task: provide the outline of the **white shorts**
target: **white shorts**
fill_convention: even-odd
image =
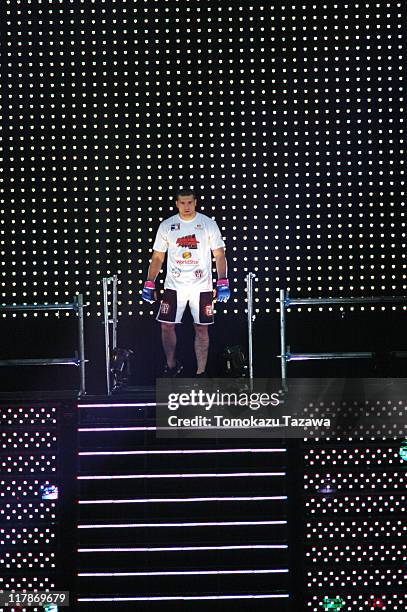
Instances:
[[[188,303],[190,308],[194,323],[204,325],[209,325],[214,323],[213,310],[213,291],[199,291],[195,288],[184,288],[179,290],[169,289],[165,289],[161,302],[159,311],[156,318],[158,322],[169,323],[181,323],[182,318],[186,307]]]

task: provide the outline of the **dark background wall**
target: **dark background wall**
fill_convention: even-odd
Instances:
[[[98,387],[103,370],[101,277],[117,273],[119,277],[120,345],[137,348],[140,380],[150,382],[162,359],[151,308],[139,302],[139,292],[146,274],[153,236],[160,220],[172,213],[174,192],[180,187],[195,188],[201,211],[216,218],[226,239],[233,299],[218,311],[211,366],[214,371],[225,344],[245,341],[245,274],[255,271],[256,351],[259,375],[273,373],[271,356],[278,353],[278,316],[275,303],[279,288],[290,289],[292,296],[335,296],[402,295],[405,291],[405,206],[402,17],[401,2],[365,2],[354,5],[292,2],[287,5],[252,2],[81,1],[45,4],[36,0],[30,3],[2,3],[2,123],[0,207],[1,301],[6,303],[71,301],[75,293],[83,292],[88,303],[87,332],[90,377]],[[289,339],[296,350],[364,350],[406,347],[399,323],[404,307],[377,307],[292,313],[289,317]],[[53,347],[70,355],[75,332],[74,321],[30,314],[27,318],[2,318],[2,357],[52,355]],[[18,375],[16,386],[41,382],[49,374],[25,371]],[[68,385],[76,372],[52,372],[52,383]],[[13,372],[3,370],[4,385],[12,384]],[[182,357],[192,362],[191,345]],[[346,371],[355,372],[353,362]]]

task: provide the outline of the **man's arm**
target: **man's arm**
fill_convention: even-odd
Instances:
[[[164,262],[165,258],[165,252],[153,251],[152,257],[148,271],[147,280],[148,281],[154,282],[160,271]]]
[[[216,297],[217,301],[222,302],[227,302],[230,296],[229,282],[227,278],[227,263],[225,255],[224,248],[213,249],[213,254],[216,264],[218,279],[216,286]]]
[[[219,248],[212,251],[215,260],[216,266],[218,279],[227,279],[227,263],[225,255],[225,251],[224,248]]]
[[[148,275],[141,294],[142,299],[147,302],[152,303],[157,299],[157,295],[155,289],[155,280],[157,276],[160,271],[165,258],[165,252],[157,251],[153,250],[153,252],[148,272]]]

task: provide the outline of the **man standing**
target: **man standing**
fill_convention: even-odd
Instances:
[[[142,299],[151,303],[156,300],[155,281],[168,252],[166,277],[164,285],[164,292],[157,318],[161,325],[161,336],[167,364],[164,369],[164,376],[177,376],[182,370],[182,365],[176,360],[176,336],[175,325],[180,323],[187,304],[189,304],[194,323],[195,333],[195,351],[197,362],[197,371],[196,376],[205,378],[209,344],[208,325],[213,324],[212,253],[215,259],[218,279],[217,283],[216,298],[219,302],[226,302],[230,296],[229,283],[227,279],[227,265],[224,250],[225,246],[217,223],[212,219],[196,211],[196,198],[193,192],[189,190],[178,191],[176,198],[177,214],[165,220],[160,224],[153,247],[153,252],[147,278],[142,293]]]

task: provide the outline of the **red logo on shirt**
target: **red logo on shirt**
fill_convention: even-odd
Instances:
[[[197,249],[198,247],[199,241],[197,240],[195,235],[188,235],[190,236],[181,237],[177,238],[176,244],[181,247],[191,249]]]

